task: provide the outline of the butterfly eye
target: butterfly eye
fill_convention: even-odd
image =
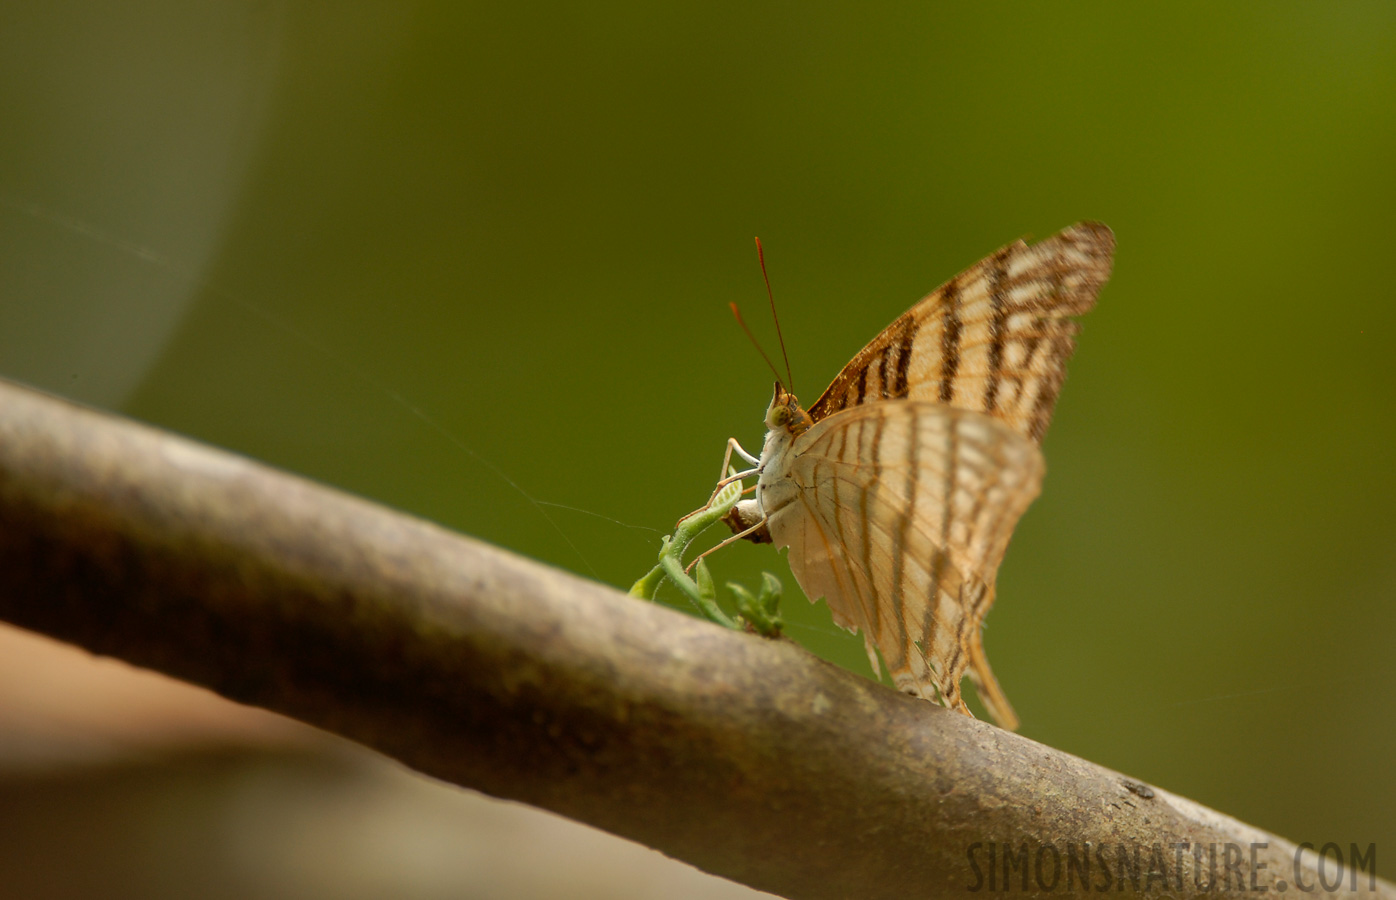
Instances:
[[[781,405],[772,407],[768,415],[768,426],[772,428],[783,427],[791,421],[792,412],[787,406]]]

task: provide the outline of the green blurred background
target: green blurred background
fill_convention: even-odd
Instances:
[[[985,642],[1027,736],[1138,777],[1295,840],[1396,847],[1396,477],[1396,293],[1390,273],[1396,203],[1396,8],[1387,3],[1090,4],[551,6],[453,4],[4,4],[0,12],[0,372],[311,476],[581,574],[624,587],[652,564],[659,534],[708,496],[727,436],[758,446],[771,376],[726,312],[734,300],[773,349],[751,237],[762,237],[800,395],[809,401],[863,343],[928,290],[1003,244],[1091,218],[1109,223],[1119,239],[1115,273],[1085,325],[1045,448],[1049,478],[1009,549]],[[866,673],[859,639],[832,630],[825,608],[806,605],[771,548],[742,545],[713,560],[719,580],[782,574],[793,635],[816,652]]]

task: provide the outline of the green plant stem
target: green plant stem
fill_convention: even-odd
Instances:
[[[712,590],[705,591],[684,572],[682,558],[692,541],[727,514],[740,498],[743,490],[742,482],[738,480],[726,485],[707,506],[680,521],[672,537],[666,537],[663,541],[657,565],[631,587],[629,595],[652,601],[661,583],[667,577],[690,599],[705,617],[728,628],[738,628],[739,624],[719,608]]]
[[[717,604],[713,592],[702,590],[684,571],[680,553],[661,552],[660,565],[666,574],[695,604],[705,617],[718,624],[731,629],[741,628],[739,624],[723,612]],[[700,560],[699,567],[704,564]]]

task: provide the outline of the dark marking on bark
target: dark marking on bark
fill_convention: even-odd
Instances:
[[[1156,795],[1154,790],[1146,784],[1127,778],[1122,778],[1122,784],[1125,789],[1144,799],[1153,799]]]

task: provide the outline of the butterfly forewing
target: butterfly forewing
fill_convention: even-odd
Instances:
[[[1001,420],[1032,440],[1041,441],[1051,417],[1079,326],[1070,318],[1088,312],[1109,275],[1115,239],[1108,228],[1097,223],[1080,223],[1034,245],[1017,242],[988,257],[926,296],[861,350],[808,411],[815,421],[852,406],[896,398],[921,399],[985,413]]]
[[[863,631],[875,671],[877,647],[898,688],[964,710],[958,685],[968,666],[974,666],[977,682],[994,682],[977,640],[982,618],[992,600],[996,571],[1017,520],[1038,493],[1044,465],[1038,447],[1003,424],[985,416],[932,403],[912,402],[863,405],[826,417],[794,441],[788,453],[788,474],[798,487],[793,501],[767,515],[776,546],[789,546],[792,571],[811,598],[824,595],[838,625]],[[1013,715],[1006,705],[994,714],[1009,726]]]

